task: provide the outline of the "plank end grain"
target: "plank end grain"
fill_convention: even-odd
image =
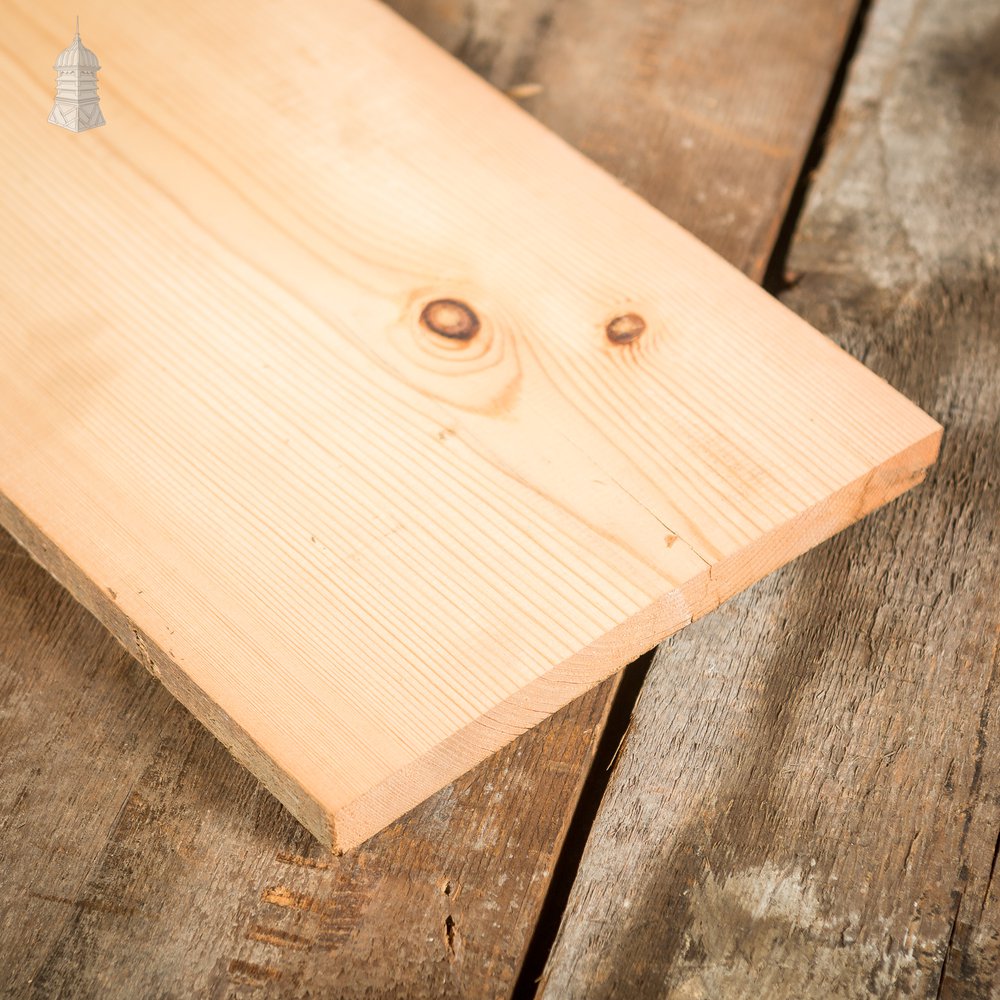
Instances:
[[[233,25],[217,10],[188,10],[166,27],[152,2],[137,3],[126,30],[108,7],[94,10],[89,23],[114,69],[103,83],[111,127],[82,139],[35,125],[37,86],[24,67],[44,64],[62,25],[53,3],[14,13],[18,57],[0,63],[11,97],[0,113],[11,142],[0,161],[0,178],[21,195],[11,207],[6,269],[18,279],[3,304],[0,440],[4,524],[323,841],[339,851],[353,846],[693,619],[911,485],[934,455],[939,425],[800,319],[376,3],[355,0],[289,20],[272,8],[254,9]],[[281,88],[261,94],[255,84],[258,65],[280,66]],[[168,61],[183,49],[190,72],[177,79]],[[151,80],[174,78],[169,98]],[[61,295],[44,294],[59,273]]]

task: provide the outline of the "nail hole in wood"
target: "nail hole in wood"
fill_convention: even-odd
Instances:
[[[616,316],[606,324],[606,335],[611,342],[617,344],[628,344],[637,339],[646,330],[646,324],[644,319],[636,313],[627,313]]]
[[[480,320],[474,311],[466,304],[458,300],[445,298],[432,301],[425,306],[420,317],[421,323],[432,332],[453,340],[467,341],[472,339],[480,330]]]

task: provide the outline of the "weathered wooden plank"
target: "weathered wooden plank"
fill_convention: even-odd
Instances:
[[[123,656],[104,631],[6,537],[0,560],[0,682],[4,724],[0,729],[0,883],[6,903],[0,912],[0,985],[19,996],[33,979],[40,994],[133,998],[170,985],[179,993],[296,995],[336,988],[344,995],[507,995],[517,972],[606,709],[613,681],[578,700],[348,857],[320,862],[313,842],[154,681]],[[577,0],[516,6],[434,2],[399,5],[408,16],[502,87],[536,83],[543,92],[524,103],[549,125],[722,250],[745,271],[760,277],[785,199],[805,151],[853,10],[853,3],[701,6],[658,4],[668,15],[652,24],[646,4],[616,3],[579,17]],[[746,205],[770,225],[742,227],[739,241],[723,244],[717,221]],[[560,67],[566,51],[583,53],[607,72],[567,82]],[[638,69],[641,53],[659,44],[685,54]],[[645,157],[657,165],[695,157],[682,185],[669,170],[645,170]],[[711,179],[734,162],[745,167],[739,188],[716,186]],[[762,143],[788,146],[787,156],[754,158],[748,151]],[[796,24],[797,51],[780,42],[786,17]],[[761,61],[749,63],[742,38],[757,37]],[[729,74],[734,54],[743,67],[739,89]],[[629,123],[616,135],[603,128],[604,119]],[[649,98],[651,65],[662,106]],[[302,866],[300,857],[329,867]]]
[[[595,824],[546,973],[545,996],[795,997],[992,997],[997,979],[996,848],[1000,826],[1000,714],[998,708],[1000,389],[997,382],[1000,285],[996,220],[1000,218],[998,28],[995,5],[981,0],[878,0],[789,260],[801,280],[786,301],[938,416],[947,429],[941,463],[922,490],[786,569],[660,650],[641,693],[627,740]]]

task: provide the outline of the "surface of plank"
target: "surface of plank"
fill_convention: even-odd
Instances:
[[[4,725],[0,727],[0,886],[5,900],[0,937],[0,986],[5,993],[136,998],[170,985],[179,994],[298,996],[336,988],[340,995],[508,995],[609,700],[610,682],[580,698],[350,856],[322,862],[296,826],[152,680],[120,654],[103,630],[8,539],[0,557],[0,672]],[[852,5],[659,5],[660,19],[635,2],[594,9],[583,19],[575,2],[516,6],[406,3],[399,9],[502,88],[524,83],[542,92],[525,102],[551,126],[757,277],[761,274],[788,191],[801,162],[852,14]],[[721,242],[717,218],[746,209],[772,225],[743,228],[739,240]],[[562,72],[565,53],[583,52],[605,72],[567,81]],[[645,165],[696,157],[680,184],[670,172]],[[745,166],[738,189],[713,180],[735,162]],[[786,17],[797,25],[797,48],[780,44]],[[786,146],[787,156],[752,156],[761,143]],[[657,61],[639,57],[653,46],[683,54]],[[399,958],[386,961],[380,935]],[[617,134],[607,131],[606,120],[625,123]]]
[[[1000,825],[998,695],[1000,492],[997,220],[1000,216],[1000,25],[995,4],[976,0],[877,0],[790,257],[790,269],[802,277],[786,301],[934,413],[946,427],[941,461],[921,490],[782,571],[661,649],[643,688],[623,750],[592,831],[546,974],[547,997],[996,997],[998,940],[995,873]]]
[[[364,839],[694,618],[920,480],[936,453],[940,429],[924,414],[687,234],[606,176],[374,0],[284,9],[178,8],[164,27],[159,4],[133,5],[127,27],[105,3],[88,15],[118,64],[109,102],[119,124],[81,138],[33,122],[38,85],[24,66],[41,65],[59,25],[57,3],[20,8],[13,25],[19,58],[2,64],[11,96],[2,113],[11,142],[0,162],[0,177],[21,192],[10,213],[0,411],[1,513],[6,526],[323,841],[339,851]],[[162,83],[178,50],[190,63],[165,94]],[[276,74],[272,89],[256,87],[260,65]]]

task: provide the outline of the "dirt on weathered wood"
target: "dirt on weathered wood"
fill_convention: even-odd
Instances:
[[[610,682],[573,704],[348,857],[323,861],[309,836],[49,578],[5,536],[0,552],[0,889],[0,989],[13,995],[130,997],[156,995],[316,995],[508,995],[518,971],[615,686]],[[761,277],[853,14],[854,0],[821,5],[801,0],[778,11],[739,1],[702,9],[685,4],[534,2],[515,5],[401,0],[396,7],[502,88],[535,82],[543,89],[521,99],[529,110],[756,277]],[[796,49],[786,43],[794,22]]]
[[[606,798],[599,812],[547,971],[543,994],[548,997],[983,997],[996,996],[999,929],[995,875],[1000,814],[1000,705],[996,675],[1000,664],[1000,439],[1000,245],[1000,15],[990,0],[878,0],[871,14],[823,162],[793,243],[789,268],[803,277],[785,300],[937,417],[946,427],[941,463],[920,490],[790,566],[660,649],[644,687]]]

